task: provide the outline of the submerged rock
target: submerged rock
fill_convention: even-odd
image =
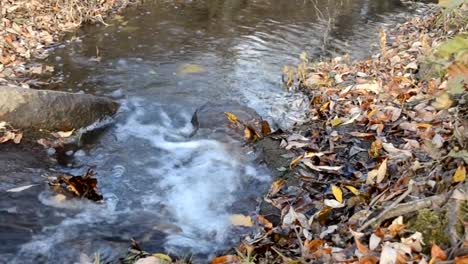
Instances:
[[[249,107],[245,106],[233,101],[221,101],[223,102],[211,103],[207,103],[196,110],[192,118],[192,123],[195,128],[200,128],[213,129],[224,128],[230,124],[230,121],[226,118],[225,112],[230,112],[237,116],[237,118],[245,123],[252,123],[261,122],[262,118],[255,110]]]
[[[101,119],[107,116],[112,116],[118,110],[118,104],[112,100],[87,94],[80,94],[55,91],[29,89],[18,87],[12,87],[0,86],[0,121],[6,121],[16,128],[25,129],[42,129],[54,131],[67,131],[88,126]]]

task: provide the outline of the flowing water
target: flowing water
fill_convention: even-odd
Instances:
[[[114,259],[124,253],[132,237],[138,240],[145,249],[152,252],[167,251],[179,255],[193,255],[195,262],[205,263],[206,259],[236,243],[247,230],[230,225],[230,215],[236,213],[252,215],[259,198],[267,190],[271,180],[269,170],[255,163],[256,154],[230,138],[220,139],[207,132],[199,134],[194,138],[189,137],[193,130],[190,118],[196,108],[208,102],[232,100],[253,108],[277,127],[287,127],[302,119],[308,106],[303,95],[286,92],[281,84],[281,73],[283,65],[299,63],[299,53],[305,51],[313,58],[349,53],[354,57],[368,56],[380,27],[394,23],[409,12],[399,1],[385,0],[196,0],[192,1],[149,1],[137,7],[131,8],[107,22],[108,26],[89,26],[70,35],[71,41],[55,49],[49,61],[62,81],[56,88],[61,90],[80,91],[113,97],[123,105],[112,126],[84,138],[84,144],[71,152],[60,169],[79,174],[89,166],[95,167],[105,203],[95,204],[85,201],[56,201],[46,186],[17,193],[14,199],[30,199],[35,209],[27,213],[27,224],[22,225],[24,214],[23,204],[2,205],[0,217],[22,228],[15,239],[15,233],[5,236],[7,247],[0,247],[0,262],[11,263],[78,263],[83,254],[91,256],[98,251],[104,261]],[[184,66],[200,72],[191,74],[183,71]],[[0,229],[1,234],[15,231]]]

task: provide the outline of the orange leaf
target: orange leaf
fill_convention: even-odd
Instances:
[[[454,264],[468,264],[468,255],[464,255],[466,256],[456,257],[454,260]]]
[[[241,263],[239,257],[234,255],[227,255],[225,256],[221,256],[216,258],[211,261],[211,264],[237,264]]]
[[[368,247],[363,244],[357,239],[355,239],[356,245],[359,251],[364,254],[369,254],[370,250]]]
[[[433,244],[431,250],[431,254],[432,258],[431,261],[443,261],[447,259],[447,255],[440,247],[435,244]]]
[[[375,264],[379,262],[379,258],[378,258],[374,256],[366,256],[359,259],[359,264]]]
[[[308,250],[310,251],[308,252],[314,252],[318,250],[324,243],[324,241],[322,240],[306,240],[304,243],[304,248]]]
[[[276,194],[284,187],[285,183],[285,181],[281,179],[274,181],[271,186],[270,189],[269,195],[272,196]]]
[[[268,219],[261,215],[258,215],[257,218],[259,223],[263,225],[265,229],[267,229],[268,230],[273,228],[273,225]]]
[[[267,136],[267,135],[271,134],[271,129],[268,122],[266,120],[262,120],[261,125],[262,125],[261,128],[261,132],[263,136]]]

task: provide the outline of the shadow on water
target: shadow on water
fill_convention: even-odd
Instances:
[[[252,107],[276,126],[287,127],[302,119],[308,107],[307,99],[300,94],[287,93],[281,86],[280,75],[283,65],[298,63],[298,54],[305,50],[312,58],[348,53],[355,57],[367,56],[380,27],[398,21],[409,12],[399,1],[387,0],[256,0],[203,0],[199,1],[148,1],[107,21],[108,26],[88,26],[70,35],[72,41],[56,49],[47,62],[55,66],[56,77],[62,81],[54,86],[60,90],[81,91],[114,97],[123,105],[114,125],[97,135],[86,138],[80,149],[73,149],[60,169],[79,174],[88,166],[96,166],[105,204],[98,205],[83,201],[57,202],[46,185],[7,195],[0,203],[0,235],[7,246],[0,246],[0,260],[15,263],[77,263],[81,254],[92,255],[99,251],[104,260],[114,259],[124,252],[133,236],[148,250],[154,252],[164,250],[183,255],[193,254],[199,262],[235,244],[246,230],[231,227],[229,216],[234,213],[253,214],[258,198],[267,190],[270,180],[268,170],[255,165],[255,153],[249,152],[238,141],[213,139],[210,134],[198,135],[196,139],[188,137],[193,129],[190,122],[191,115],[196,108],[207,102],[230,99]],[[203,71],[195,74],[182,73],[180,68],[188,64],[200,65]],[[32,182],[24,177],[9,185],[1,186],[1,190]],[[18,217],[25,218],[14,224],[15,228],[9,228]]]

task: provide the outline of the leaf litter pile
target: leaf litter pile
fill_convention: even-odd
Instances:
[[[276,180],[263,201],[276,209],[276,215],[257,214],[254,218],[257,231],[245,238],[235,252],[213,259],[211,264],[249,263],[468,263],[468,237],[465,231],[468,226],[468,186],[466,180],[466,171],[468,163],[468,95],[468,40],[466,31],[468,6],[461,1],[441,1],[444,10],[434,6],[425,6],[424,17],[415,17],[391,30],[381,30],[379,38],[380,52],[368,60],[354,61],[341,57],[316,63],[310,61],[305,53],[301,55],[302,63],[296,67],[286,67],[284,80],[289,89],[302,91],[311,98],[310,121],[295,127],[293,131],[272,133],[269,137],[281,142],[279,146],[286,150],[284,157],[291,159],[289,168],[277,168],[290,176]]]
[[[132,0],[11,0],[2,0],[1,5],[0,48],[0,84],[15,84],[25,87],[41,84],[33,79],[40,75],[53,73],[54,67],[47,65],[29,63],[33,58],[43,59],[48,56],[48,51],[60,38],[64,33],[75,29],[85,23],[93,23],[97,22],[106,24],[103,19],[114,11],[118,11],[137,1]]]

